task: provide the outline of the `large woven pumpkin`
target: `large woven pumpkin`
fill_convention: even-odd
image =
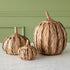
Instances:
[[[28,39],[27,37],[26,39],[26,37],[19,34],[18,35],[17,28],[16,26],[15,28],[15,33],[12,35],[7,37],[4,41],[2,47],[4,51],[8,54],[18,54],[18,50],[21,46],[25,45],[27,39],[29,43],[30,43]]]
[[[33,39],[34,44],[38,52],[39,53],[49,55],[54,55],[61,54],[64,49],[65,49],[67,41],[67,34],[65,29],[61,23],[53,20],[54,19],[51,19],[48,13],[49,12],[46,12],[47,20],[45,21],[41,21],[43,22],[39,23],[35,29]]]
[[[21,59],[27,60],[31,60],[35,58],[37,54],[36,48],[32,46],[29,45],[28,41],[27,39],[26,45],[25,45],[20,48],[19,47],[18,54]]]

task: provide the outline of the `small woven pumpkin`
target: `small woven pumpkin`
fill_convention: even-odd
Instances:
[[[28,39],[27,37],[26,39],[26,37],[19,34],[18,35],[17,28],[16,26],[15,28],[15,33],[12,35],[7,37],[4,41],[2,47],[4,51],[8,54],[15,54],[13,55],[18,54],[18,50],[21,46],[25,45],[27,39],[29,43],[30,43]]]
[[[21,59],[28,60],[32,60],[34,58],[36,58],[34,57],[38,54],[37,53],[36,49],[32,46],[29,45],[29,44],[27,39],[26,45],[21,47],[20,49],[19,47],[18,54]]]
[[[65,48],[67,43],[67,34],[65,29],[61,23],[53,20],[54,19],[51,19],[48,13],[49,12],[46,12],[47,20],[45,21],[41,21],[43,22],[39,23],[35,29],[33,37],[33,41],[36,48],[38,52],[39,53],[47,55],[54,55],[61,54]]]

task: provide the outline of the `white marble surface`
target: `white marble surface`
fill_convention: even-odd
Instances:
[[[5,54],[5,51],[4,53],[2,49],[2,45],[0,42],[0,70],[70,70],[70,43],[68,43],[66,48],[64,52],[63,53],[63,54],[55,56],[46,56],[38,54],[35,60],[25,61],[26,60],[22,60],[17,56],[19,55],[9,55]]]

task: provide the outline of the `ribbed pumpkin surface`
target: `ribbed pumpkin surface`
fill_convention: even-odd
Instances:
[[[45,21],[41,21],[43,22],[39,23],[35,29],[33,39],[34,44],[38,52],[39,53],[49,55],[54,55],[62,53],[62,52],[66,46],[67,40],[67,34],[65,29],[61,23],[53,20],[50,18],[48,12],[46,12],[47,20]]]
[[[2,47],[4,51],[8,54],[18,54],[18,49],[24,45],[25,45],[26,41],[28,38],[26,38],[26,37],[19,34],[18,35],[17,28],[16,26],[15,28],[15,33],[12,35],[7,37],[4,41]]]
[[[35,58],[37,54],[37,53],[36,49],[32,46],[31,47],[28,43],[28,40],[26,44],[26,45],[21,47],[20,49],[19,47],[18,53],[20,58],[26,60],[31,60]]]

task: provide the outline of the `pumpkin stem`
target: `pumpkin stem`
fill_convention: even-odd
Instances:
[[[27,39],[26,44],[27,47],[29,45],[29,41]]]
[[[18,33],[17,28],[16,26],[15,29],[15,33]]]
[[[50,20],[51,19],[48,12],[46,10],[45,14],[46,14],[48,20]]]

